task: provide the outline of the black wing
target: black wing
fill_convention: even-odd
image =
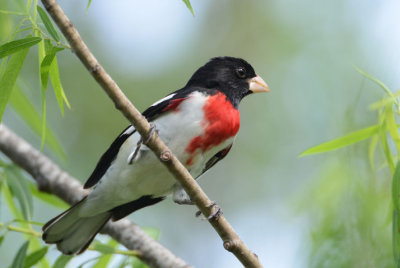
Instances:
[[[136,130],[132,126],[128,126],[114,141],[107,150],[102,156],[98,162],[94,170],[86,182],[84,186],[85,189],[89,188],[95,185],[101,178],[106,172],[118,153],[121,146]],[[127,131],[130,130],[132,131]]]
[[[206,163],[205,167],[202,172],[199,176],[200,176],[203,174],[212,167],[218,162],[224,158],[229,152],[232,146],[232,144],[230,144],[230,145],[226,147],[217,153]]]
[[[133,126],[128,126],[114,141],[100,159],[91,175],[90,176],[84,186],[85,189],[89,188],[95,185],[102,177],[115,159],[122,145],[132,134],[136,132]],[[143,116],[145,116],[147,120],[152,121],[156,118],[168,111],[175,109],[185,98],[183,94],[179,91],[178,91],[169,95],[160,101],[155,103],[143,112]]]

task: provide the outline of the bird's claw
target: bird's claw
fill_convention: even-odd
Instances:
[[[151,139],[154,133],[158,134],[158,131],[156,127],[155,123],[151,122],[150,125],[150,130],[148,136],[144,142],[142,143],[147,144],[148,144],[148,143]]]
[[[210,208],[215,207],[215,208],[214,212],[210,214],[207,218],[207,220],[211,221],[212,220],[218,220],[221,215],[223,214],[222,210],[219,206],[215,201],[212,201],[212,203],[206,207]],[[201,211],[197,211],[195,215],[197,217],[199,217],[201,215]]]
[[[150,124],[150,129],[149,134],[145,141],[143,141],[143,137],[140,137],[140,138],[135,149],[128,157],[128,163],[130,166],[137,157],[142,144],[148,144],[154,133],[157,133],[158,135],[158,129],[157,131],[156,126],[152,121]]]
[[[211,207],[209,208],[215,207],[215,208],[214,212],[210,214],[207,218],[209,221],[212,220],[218,220],[221,215],[223,214],[222,210],[219,206],[215,201],[211,201],[213,202],[207,207]]]

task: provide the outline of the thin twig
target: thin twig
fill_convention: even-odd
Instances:
[[[17,232],[22,233],[33,236],[37,237],[41,237],[42,235],[41,233],[31,229],[28,229],[11,225],[2,223],[0,221],[0,228],[4,228],[8,230],[9,231]]]
[[[151,130],[150,124],[132,104],[115,82],[99,63],[83,41],[77,30],[61,8],[56,0],[41,0],[44,6],[55,22],[71,46],[73,50],[83,64],[112,100],[116,106],[143,137],[147,137]],[[185,168],[157,135],[153,135],[147,146],[159,157],[161,161],[171,172],[203,214],[208,217],[216,212],[217,208],[207,196]],[[225,218],[221,216],[217,219],[208,220],[220,236],[226,249],[234,254],[242,263],[245,267],[262,267],[256,255],[248,249]]]
[[[13,132],[4,125],[0,123],[0,150],[8,157],[31,175],[36,180],[39,190],[54,194],[70,204],[74,204],[83,198],[88,193],[83,188],[81,183],[59,167],[48,158],[42,154],[28,143]],[[108,234],[117,241],[129,249],[140,252],[138,257],[152,267],[190,267],[184,261],[177,257],[157,242],[148,236],[136,225],[127,219],[123,219],[117,222],[110,222],[105,225],[101,232]]]

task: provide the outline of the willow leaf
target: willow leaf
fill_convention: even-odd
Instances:
[[[25,242],[19,249],[13,260],[11,267],[14,268],[22,268],[24,267],[24,263],[25,259],[29,244],[30,241],[29,240]]]
[[[330,151],[356,143],[366,139],[374,135],[379,133],[380,126],[375,125],[353,132],[341,137],[331,140],[310,148],[301,153],[300,156],[305,156],[307,155],[321,153]]]
[[[15,40],[4,44],[0,46],[0,59],[15,53],[21,50],[26,49],[40,42],[43,39],[40,37],[26,37],[26,38]]]
[[[182,0],[185,4],[186,6],[192,14],[194,17],[194,11],[191,5],[190,0]]]
[[[22,67],[28,52],[27,48],[11,56],[4,73],[0,80],[0,123],[10,96],[15,84],[20,71]]]
[[[37,6],[37,10],[41,19],[50,35],[54,38],[55,41],[59,42],[60,40],[60,39],[56,30],[45,10],[39,6]]]

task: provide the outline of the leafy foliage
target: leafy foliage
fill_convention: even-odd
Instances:
[[[353,144],[359,142],[379,133],[380,127],[378,126],[371,126],[366,128],[356,131],[346,135],[324,143],[318,145],[310,148],[303,152],[300,156],[305,156],[307,155],[321,153],[330,151]]]
[[[12,267],[24,267],[22,268],[32,267],[40,262],[43,267],[49,267],[45,256],[50,248],[41,241],[41,233],[35,230],[32,225],[37,225],[41,226],[43,224],[30,221],[33,214],[33,197],[37,197],[41,200],[49,205],[65,209],[67,207],[64,202],[58,200],[55,196],[39,192],[35,187],[20,171],[18,167],[4,162],[0,162],[0,178],[6,178],[1,180],[2,184],[2,195],[17,220],[11,222],[6,224],[0,222],[0,247],[4,239],[9,231],[17,232],[27,235],[27,239],[20,248],[14,257]],[[100,252],[99,256],[95,258],[98,261],[92,263],[91,267],[106,267],[115,255],[122,255],[129,263],[136,264],[131,267],[147,267],[139,259],[135,258],[139,253],[135,251],[120,250],[116,241],[109,239],[106,244],[97,241],[89,247],[89,250]],[[55,261],[52,267],[65,267],[69,261],[74,257],[72,256],[60,255]],[[145,228],[145,231],[155,239],[158,237],[159,231],[153,228]],[[19,223],[20,227],[13,225],[13,223]],[[14,199],[17,200],[18,208],[15,204]],[[92,259],[86,263],[92,262]]]
[[[46,28],[49,33],[53,38],[57,43],[58,41],[59,43],[60,39],[56,30],[46,12],[39,6],[37,6],[37,10],[40,16],[40,17],[44,24]]]
[[[13,261],[11,267],[16,268],[24,268],[25,259],[27,252],[29,244],[29,240],[28,240],[20,247],[16,255],[15,256]]]
[[[53,265],[53,268],[64,268],[73,257],[72,255],[65,255],[61,254],[56,260]]]
[[[6,105],[9,100],[12,90],[16,82],[18,76],[28,52],[27,47],[11,56],[4,73],[0,80],[0,122],[5,110]]]
[[[28,37],[21,39],[12,41],[7,43],[0,46],[0,58],[6,57],[19,51],[30,47],[35,45],[41,41],[42,41],[42,37]]]
[[[66,155],[59,141],[54,133],[46,124],[47,98],[47,91],[51,83],[61,114],[64,115],[64,105],[71,108],[61,81],[57,59],[58,53],[70,48],[65,42],[44,9],[38,5],[38,0],[28,0],[27,2],[17,1],[14,6],[20,9],[16,11],[0,11],[8,17],[7,23],[1,26],[11,28],[15,21],[17,26],[9,32],[8,39],[0,47],[0,122],[7,105],[10,104],[13,109],[36,135],[40,136],[42,140],[42,147],[46,143],[52,151],[62,159],[66,159]],[[67,204],[53,195],[41,192],[37,189],[36,184],[26,177],[19,167],[3,161],[0,155],[0,202],[4,201],[14,218],[12,222],[0,223],[0,246],[6,247],[3,242],[9,232],[17,232],[24,236],[25,240],[19,248],[12,260],[11,267],[23,268],[34,267],[50,268],[49,262],[46,257],[48,252],[54,249],[42,243],[40,232],[34,226],[43,224],[31,221],[35,218],[34,209],[34,200],[39,200],[53,207],[64,209],[68,208]],[[97,262],[92,262],[84,267],[106,267],[115,255],[121,255],[132,264],[132,267],[146,267],[143,263],[136,258],[138,252],[121,250],[116,241],[110,239],[105,243],[96,242],[89,248],[100,255],[95,258]],[[32,85],[26,86],[21,71],[29,52],[36,48],[38,56],[37,73],[40,80],[40,90],[42,106],[40,113],[35,107],[25,91],[35,89]],[[60,255],[57,259],[53,261],[51,267],[63,268],[70,262],[73,256]]]
[[[315,146],[303,152],[301,156],[331,151],[339,148],[346,147],[365,140],[369,140],[368,158],[371,170],[376,170],[375,163],[375,155],[380,144],[385,162],[383,166],[387,166],[392,175],[392,199],[388,209],[393,212],[389,214],[392,218],[392,246],[396,267],[400,267],[400,203],[399,199],[400,193],[400,137],[396,120],[400,113],[398,97],[400,96],[399,92],[392,92],[384,83],[357,67],[357,69],[360,73],[379,86],[387,96],[380,101],[370,105],[370,110],[377,110],[378,114],[378,124],[362,129],[332,140]],[[385,202],[371,201],[371,196],[389,201],[383,193],[385,184],[380,183],[378,184],[369,179],[366,186],[359,186],[354,192],[359,191],[370,192],[373,194],[362,200],[365,206],[359,210],[368,209],[368,211],[357,211],[358,217],[367,216],[376,216],[373,218],[362,218],[357,220],[371,223],[371,226],[385,226],[385,222],[380,222],[383,218],[380,211],[378,212],[376,206]],[[332,263],[339,267],[352,267],[356,264],[363,267],[370,266],[367,259],[363,265],[354,261],[355,255],[347,256],[343,255],[336,258]],[[320,241],[315,244],[314,256],[311,257],[316,263],[311,267],[319,267],[323,263],[327,264],[327,259],[323,260],[324,247],[328,241]],[[333,246],[342,248],[349,244],[346,237],[339,238],[340,236],[349,233],[350,229],[346,229],[346,225],[339,225],[326,233],[333,232],[338,236],[332,241],[343,243]],[[386,262],[387,258],[382,258],[382,251],[376,257],[369,260],[379,261],[372,266],[374,267],[390,267],[393,265]],[[337,203],[343,201],[343,197],[339,197],[343,190],[340,190],[331,197],[328,201],[330,207],[333,199],[337,199]],[[337,182],[340,178],[346,177],[346,175],[337,175],[329,180]],[[363,251],[363,255],[367,252],[375,251],[380,246],[376,245],[373,249],[369,248]],[[338,219],[326,219],[325,217],[324,221],[331,221],[330,227],[332,227],[332,222],[338,222]],[[365,242],[360,244],[360,248],[367,244],[371,242]],[[340,215],[338,210],[331,215]],[[382,233],[381,235],[375,237],[386,237]],[[314,237],[323,237],[323,235],[315,235]],[[374,238],[369,238],[368,241],[374,241]],[[351,212],[346,218],[351,218]],[[333,190],[332,186],[329,186],[329,190]],[[357,236],[359,240],[364,238]],[[350,206],[346,204],[341,204],[344,206]],[[374,229],[374,233],[379,231]],[[382,211],[383,207],[378,210]],[[321,191],[325,193],[329,191]],[[381,242],[385,244],[387,241]],[[364,176],[370,176],[370,174]]]
[[[4,168],[4,174],[11,193],[17,200],[24,219],[28,221],[32,219],[33,211],[33,201],[31,193],[27,184],[18,167],[14,166],[15,165],[11,165]]]
[[[48,248],[47,246],[43,246],[43,247],[33,252],[27,256],[24,262],[24,268],[28,268],[33,266],[35,265],[47,254]]]
[[[27,1],[25,8],[21,5],[15,5],[21,8],[21,12],[9,12],[9,16],[20,14],[23,18],[19,20],[17,26],[13,31],[10,37],[12,40],[1,45],[0,48],[0,59],[2,59],[0,67],[0,122],[13,91],[17,84],[17,80],[23,82],[23,78],[19,76],[20,71],[22,68],[30,48],[37,46],[39,54],[39,58],[42,58],[39,70],[42,88],[42,114],[40,134],[42,138],[42,147],[44,144],[48,132],[46,124],[46,93],[49,75],[55,92],[61,113],[64,114],[64,101],[69,109],[71,107],[61,84],[56,55],[66,48],[69,49],[69,46],[63,43],[58,32],[54,26],[46,12],[41,7],[37,5],[37,1]],[[27,100],[19,93],[13,100],[13,106],[24,107]],[[51,136],[53,147],[61,155],[61,151],[54,141],[54,135]],[[32,127],[31,118],[26,116],[21,118],[26,121],[29,126]],[[44,29],[41,28],[37,14],[38,14],[44,25]],[[21,39],[19,35],[25,35]],[[33,10],[32,6],[36,7]]]
[[[20,80],[15,87],[10,97],[10,101],[9,102],[14,111],[20,116],[31,129],[34,133],[40,136],[42,131],[43,119],[38,111],[30,101],[22,89],[28,87]],[[46,128],[46,140],[47,144],[52,151],[58,156],[62,159],[66,159],[66,155],[60,143],[51,128]]]

